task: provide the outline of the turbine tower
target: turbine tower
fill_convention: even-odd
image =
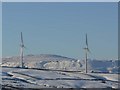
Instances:
[[[21,68],[25,67],[24,66],[23,59],[23,54],[24,56],[23,50],[25,47],[23,42],[23,38],[22,33],[21,31],[21,39],[20,50],[20,54],[21,64]]]
[[[88,52],[90,52],[89,47],[88,49],[88,44],[87,33],[86,34],[86,47],[84,48],[85,54],[85,73],[89,72],[87,70],[88,67],[87,64],[88,56]]]

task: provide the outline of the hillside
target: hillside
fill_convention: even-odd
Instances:
[[[24,66],[27,68],[32,68],[47,69],[61,70],[76,71],[84,71],[84,68],[85,64],[84,60],[79,60],[75,59],[62,56],[58,55],[45,54],[42,54],[38,55],[30,55],[24,56]],[[88,70],[90,71],[105,72],[109,72],[111,70],[112,73],[118,73],[118,60],[88,60]],[[3,58],[2,61],[2,66],[17,67],[21,66],[20,65],[20,57],[18,56],[13,56],[15,57]]]

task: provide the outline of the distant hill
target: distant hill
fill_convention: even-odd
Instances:
[[[79,60],[72,58],[70,58],[58,55],[46,54],[42,54],[38,55],[28,55],[24,56],[24,63],[25,67],[32,68],[38,68],[47,69],[62,70],[77,71],[77,70],[84,71],[85,65],[85,64],[84,60]],[[88,69],[89,71],[100,72],[106,72],[111,71],[112,73],[116,73],[118,72],[118,68],[119,68],[118,65],[118,60],[88,60]],[[2,66],[17,67],[21,66],[20,65],[20,58],[19,56],[16,56],[12,57],[2,58]]]

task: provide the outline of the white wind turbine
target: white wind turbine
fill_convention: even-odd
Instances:
[[[21,68],[23,68],[24,67],[23,56],[24,55],[23,50],[25,47],[23,42],[23,38],[22,33],[21,31],[21,38],[20,51],[20,56],[21,64]]]
[[[88,51],[90,54],[90,51],[88,47],[88,43],[87,34],[86,35],[86,47],[84,48],[85,54],[85,73],[89,72],[87,70],[88,67],[87,65],[88,55]]]

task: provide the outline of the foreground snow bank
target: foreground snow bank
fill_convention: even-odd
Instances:
[[[10,85],[14,87],[31,88],[113,88],[111,87],[117,88],[118,84],[117,82],[107,81],[107,79],[104,83],[97,77],[103,77],[96,74],[97,75],[95,75],[80,73],[76,72],[76,73],[65,72],[55,71],[47,71],[41,70],[27,69],[13,68],[9,68],[3,67],[3,71],[10,75],[7,75],[3,74],[2,79],[3,79],[3,83],[1,84],[6,85]],[[58,79],[59,78],[61,79]],[[96,80],[97,79],[99,80]]]

